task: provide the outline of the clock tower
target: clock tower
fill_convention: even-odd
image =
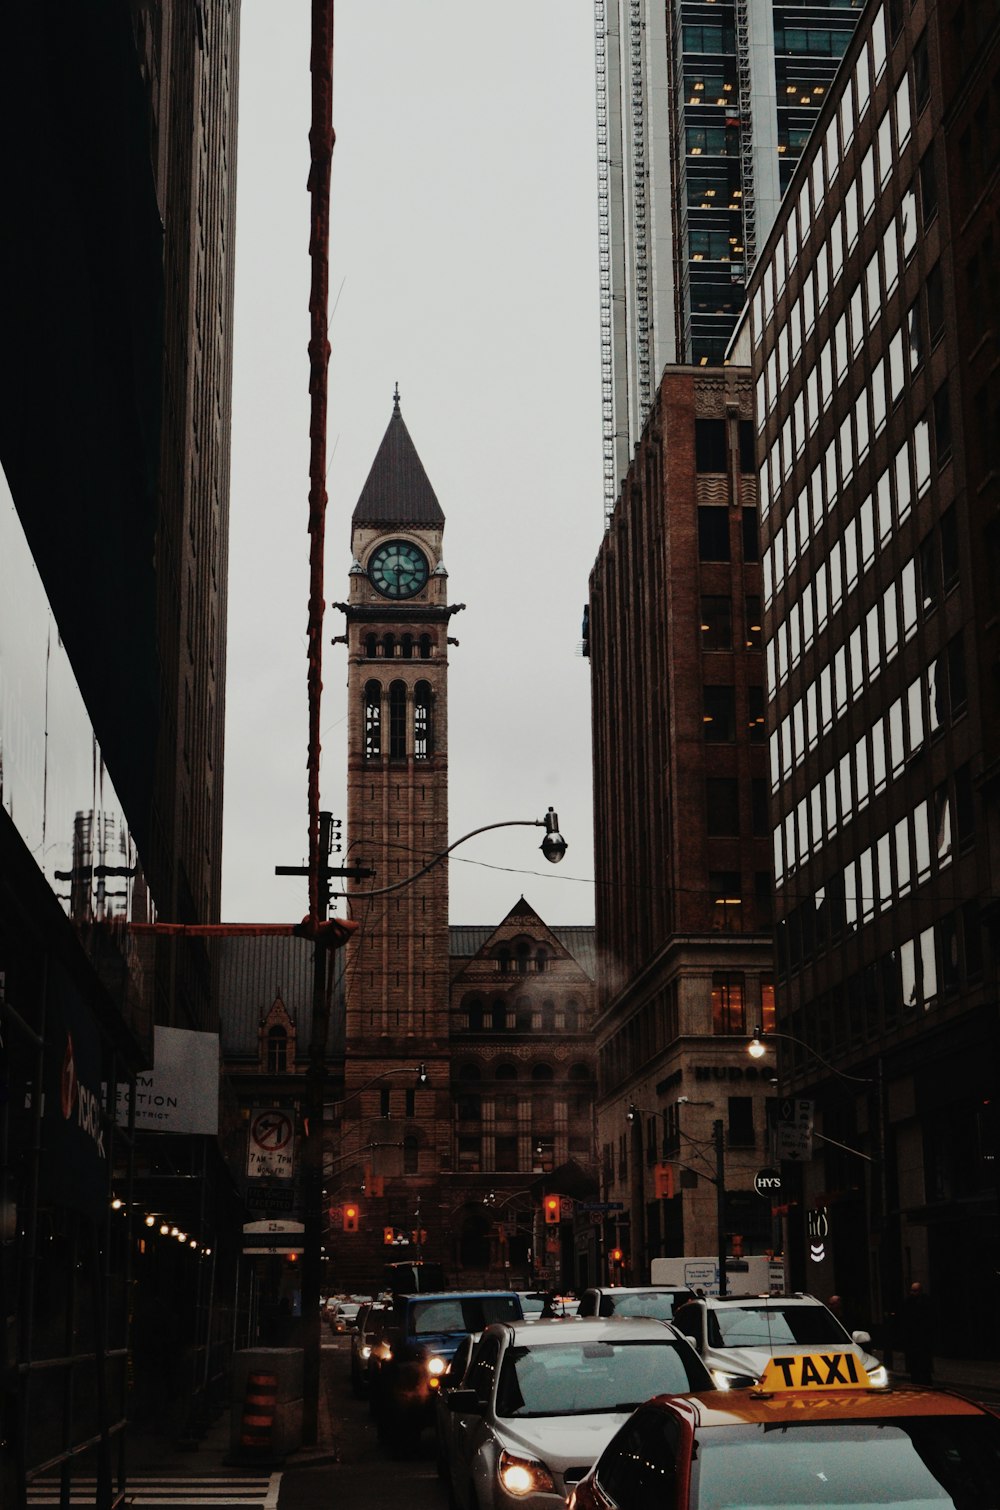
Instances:
[[[448,1046],[449,952],[447,860],[433,863],[448,847],[447,679],[450,617],[463,605],[449,606],[442,550],[445,517],[402,417],[397,387],[392,416],[353,514],[349,602],[338,605],[346,615],[348,658],[347,864],[374,871],[372,878],[348,882],[351,915],[359,924],[344,961],[346,1017],[344,1099],[333,1122],[342,1132],[327,1183],[331,1206],[355,1199],[361,1208],[360,1231],[336,1245],[353,1273],[374,1283],[385,1260],[437,1259],[443,1251],[438,1176],[451,1160]]]

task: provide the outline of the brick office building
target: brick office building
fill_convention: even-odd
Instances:
[[[737,1234],[748,1252],[772,1247],[771,1208],[751,1191],[753,1173],[767,1162],[766,1102],[771,1086],[746,1058],[747,1026],[772,1017],[771,893],[757,500],[753,464],[752,391],[749,375],[737,369],[669,368],[663,378],[591,576],[588,649],[592,667],[598,970],[598,1123],[603,1198],[624,1205],[623,1223],[607,1232],[628,1253],[632,1281],[648,1280],[648,1260],[660,1254],[715,1254]],[[657,1196],[653,1165],[669,1161],[675,1194]],[[717,1192],[720,1152],[726,1201],[723,1234],[719,1234]],[[722,1123],[721,1151],[712,1124]]]

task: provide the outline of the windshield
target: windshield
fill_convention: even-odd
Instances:
[[[711,1346],[759,1348],[790,1343],[812,1345],[849,1340],[847,1332],[824,1305],[760,1305],[726,1307],[709,1313],[709,1342]]]
[[[672,1292],[655,1293],[624,1294],[611,1297],[613,1315],[626,1316],[671,1320],[674,1314],[675,1298]]]
[[[937,1510],[946,1505],[961,1510],[996,1510],[1000,1502],[1000,1420],[986,1416],[906,1418],[872,1424],[836,1423],[826,1427],[791,1425],[720,1429],[700,1435],[693,1471],[691,1505],[704,1510],[749,1510],[761,1507],[802,1510],[806,1507],[835,1507],[839,1510],[857,1510],[871,1506],[892,1506],[899,1510]]]
[[[504,1357],[497,1389],[496,1414],[503,1418],[580,1414],[630,1410],[654,1394],[683,1392],[706,1387],[708,1381],[688,1370],[688,1352],[666,1338],[662,1341],[626,1342],[583,1342],[511,1347]],[[697,1358],[691,1358],[692,1370],[699,1366]]]
[[[490,1322],[521,1320],[520,1301],[513,1295],[490,1296],[457,1296],[415,1303],[412,1307],[410,1321],[414,1335],[481,1332]]]

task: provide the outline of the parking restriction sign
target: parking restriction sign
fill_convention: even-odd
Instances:
[[[247,1176],[252,1179],[270,1178],[289,1179],[294,1175],[294,1128],[293,1113],[279,1108],[266,1108],[253,1111],[249,1122]]]

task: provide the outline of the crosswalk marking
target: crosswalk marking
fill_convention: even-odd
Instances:
[[[162,1475],[144,1474],[129,1475],[122,1503],[144,1507],[148,1510],[161,1506],[239,1506],[246,1510],[276,1510],[281,1476],[281,1471],[273,1473],[249,1474]],[[33,1507],[60,1506],[60,1486],[58,1478],[42,1478],[28,1485],[27,1504]],[[94,1505],[96,1481],[92,1476],[72,1479],[70,1506]]]

